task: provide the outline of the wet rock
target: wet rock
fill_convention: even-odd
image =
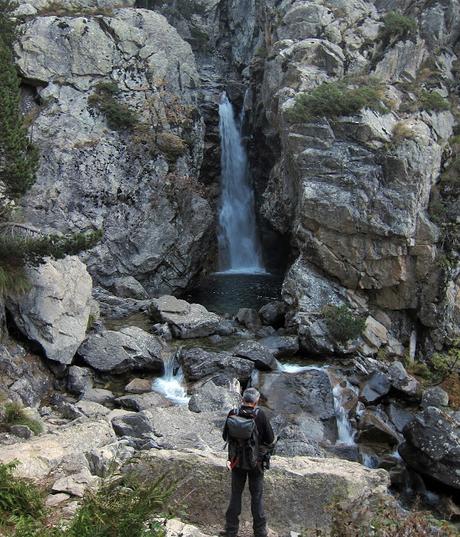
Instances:
[[[250,330],[254,330],[261,326],[261,321],[258,314],[256,310],[249,308],[241,308],[236,315],[236,319],[240,324],[244,326]]]
[[[415,413],[416,412],[412,412],[396,403],[392,402],[385,407],[385,411],[391,422],[398,432],[402,433],[404,428],[408,423],[414,419]]]
[[[422,408],[427,408],[430,406],[441,408],[447,406],[449,402],[449,394],[439,386],[435,386],[424,391],[422,395],[421,404]]]
[[[367,404],[374,403],[389,393],[391,386],[390,381],[386,375],[380,372],[375,372],[361,385],[360,392],[360,400]]]
[[[128,383],[124,388],[125,392],[135,394],[139,394],[151,392],[153,379],[135,378]]]
[[[154,319],[159,321],[168,323],[172,333],[177,338],[182,339],[197,338],[209,336],[217,332],[220,322],[220,318],[215,314],[209,311],[203,306],[199,304],[190,304],[184,300],[176,299],[175,297],[166,295],[152,301],[150,312]]]
[[[109,390],[98,388],[90,388],[84,392],[81,396],[80,401],[87,401],[97,403],[101,405],[105,406],[113,404],[115,398],[113,393]]]
[[[358,438],[360,443],[375,444],[386,444],[392,446],[398,444],[400,439],[396,431],[392,428],[390,424],[386,422],[384,416],[370,410],[367,408],[363,415],[359,417],[358,427],[359,429],[359,433]]]
[[[84,264],[76,257],[67,257],[60,260],[51,260],[35,268],[28,269],[28,274],[31,284],[31,290],[24,295],[12,296],[7,299],[8,308],[12,313],[16,325],[26,337],[40,345],[47,358],[62,364],[70,364],[85,335],[90,311],[90,302],[92,282]]]
[[[159,372],[163,372],[164,368],[162,354],[165,349],[165,345],[158,337],[154,336],[135,326],[131,326],[117,331],[105,330],[100,333],[91,334],[79,348],[78,353],[83,360],[90,366],[100,372],[108,372],[116,374],[134,370],[139,370]]]
[[[67,380],[67,388],[70,392],[74,394],[79,395],[93,387],[93,374],[90,369],[77,366],[72,366],[68,369]]]
[[[155,392],[151,391],[147,393],[128,395],[123,396],[116,399],[116,403],[128,410],[140,411],[147,410],[158,407],[167,407],[172,406],[172,403],[162,395]]]
[[[241,342],[234,350],[233,355],[252,361],[257,369],[267,371],[276,370],[278,366],[275,358],[272,352],[265,346],[255,341]]]
[[[270,527],[284,536],[287,529],[300,532],[306,529],[330,529],[330,516],[324,507],[332,501],[338,489],[345,492],[345,501],[367,493],[374,494],[385,491],[388,484],[388,474],[382,470],[370,471],[356,463],[335,459],[311,459],[307,457],[274,457],[264,487],[264,500],[267,511],[271,513]],[[222,506],[228,502],[228,486],[222,487],[223,474],[225,470],[225,455],[219,456],[199,450],[190,450],[186,453],[169,450],[153,450],[140,459],[137,471],[151,481],[165,473],[187,477],[178,483],[178,495],[188,498],[188,513],[190,522],[218,531],[222,524]],[[244,501],[242,517],[246,520],[250,519],[249,505]],[[281,502],[284,509],[279,508]],[[209,503],[209,497],[214,500]]]
[[[388,375],[390,379],[392,387],[402,395],[412,399],[416,399],[420,397],[421,386],[419,382],[412,376],[407,373],[402,363],[398,361],[394,361],[390,366],[388,370]]]
[[[185,377],[190,381],[195,381],[217,373],[223,373],[230,378],[237,378],[241,381],[245,381],[249,379],[254,368],[254,364],[252,361],[234,356],[228,352],[215,353],[206,351],[200,348],[193,348],[191,349],[184,349],[181,351],[178,359],[183,369]]]
[[[280,358],[289,357],[293,356],[299,352],[299,344],[297,336],[271,336],[263,338],[258,342],[269,349],[273,353],[276,358]]]
[[[273,372],[269,373],[261,372],[255,385],[259,390],[265,405],[269,408],[270,412],[283,422],[296,424],[310,440],[317,442],[327,439],[334,442],[336,438],[336,419],[331,385],[328,374],[322,370],[311,370],[292,374],[280,372]]]
[[[426,409],[405,427],[403,433],[406,441],[399,448],[399,452],[406,464],[418,472],[444,484],[460,490],[460,423],[438,408],[431,406]]]
[[[231,408],[237,408],[241,402],[241,395],[237,392],[228,390],[224,387],[217,386],[211,379],[198,388],[195,389],[190,399],[188,406],[189,410],[197,413],[213,411],[220,411],[224,413],[228,412]]]
[[[229,336],[235,333],[237,329],[236,328],[234,321],[230,320],[221,319],[215,333],[221,336]]]
[[[260,309],[258,313],[261,320],[263,324],[272,326],[276,328],[280,327],[284,325],[284,320],[286,312],[286,304],[281,301],[274,301],[276,302],[271,302],[265,305]]]

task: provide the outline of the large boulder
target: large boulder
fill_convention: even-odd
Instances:
[[[331,383],[328,374],[323,370],[309,370],[296,373],[275,372],[271,373],[260,373],[256,385],[260,392],[264,402],[271,414],[281,417],[286,423],[290,421],[296,423],[309,439],[319,442],[325,439],[334,441],[337,435],[334,403]]]
[[[453,488],[460,490],[460,422],[436,407],[429,407],[421,414],[416,416],[404,429],[403,433],[406,441],[399,448],[399,453],[408,465],[417,471]]]
[[[160,373],[164,371],[163,355],[166,351],[165,345],[158,337],[154,336],[135,326],[123,328],[119,331],[106,330],[90,335],[78,350],[79,356],[90,366],[97,371],[117,374],[135,370],[151,371]]]
[[[150,311],[153,318],[159,322],[169,323],[168,324],[174,336],[181,339],[206,337],[215,333],[219,327],[220,319],[217,315],[209,311],[203,306],[199,304],[190,304],[183,300],[177,299],[173,296],[166,295],[152,301]]]
[[[178,359],[183,369],[185,377],[190,381],[196,381],[211,375],[222,373],[230,379],[235,378],[241,381],[248,381],[254,368],[254,363],[250,360],[234,356],[228,352],[223,352],[217,353],[205,351],[200,348],[192,348],[190,349],[183,349],[180,353]]]
[[[273,456],[271,469],[265,475],[264,500],[267,511],[270,515],[269,527],[285,536],[291,531],[300,532],[310,529],[329,529],[331,520],[331,514],[326,507],[338,498],[345,502],[353,499],[364,493],[378,494],[385,491],[388,484],[388,473],[383,470],[370,470],[358,464],[338,459],[313,459],[305,457],[284,458]],[[212,531],[216,531],[222,527],[223,514],[228,501],[230,485],[230,475],[225,469],[225,457],[196,450],[189,450],[185,453],[177,451],[151,450],[142,457],[134,467],[142,476],[152,480],[166,473],[180,477],[175,494],[180,498],[187,497],[187,514],[191,523],[195,523]],[[242,523],[250,519],[249,502],[243,502]]]
[[[382,398],[389,393],[391,386],[389,378],[384,374],[378,371],[376,371],[369,376],[361,385],[360,390],[360,399],[366,404],[374,403]]]
[[[236,391],[229,389],[225,386],[218,386],[211,379],[195,389],[192,393],[188,406],[191,411],[198,413],[210,411],[223,411],[238,407],[241,402],[241,395]]]
[[[241,343],[233,350],[233,354],[235,355],[252,361],[257,369],[262,370],[276,370],[278,366],[277,361],[269,348],[255,341],[246,341]]]
[[[39,345],[48,359],[64,364],[70,364],[79,346],[84,339],[90,313],[90,304],[92,281],[83,263],[76,257],[72,256],[59,260],[51,260],[35,268],[28,269],[28,274],[31,284],[31,290],[24,295],[10,296],[7,301],[8,307],[18,328],[26,337]]]
[[[289,357],[293,356],[299,352],[299,344],[297,336],[281,336],[273,335],[262,338],[259,343],[270,350],[274,354],[276,358],[280,358]]]

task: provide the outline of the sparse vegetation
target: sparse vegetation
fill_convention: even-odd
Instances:
[[[103,234],[102,230],[85,233],[78,233],[71,235],[50,235],[33,238],[5,234],[0,235],[0,295],[7,292],[20,293],[26,291],[29,285],[25,272],[26,265],[35,266],[43,262],[44,258],[50,256],[58,259],[70,255],[74,255],[93,246],[101,239]]]
[[[178,157],[184,154],[186,150],[186,145],[184,141],[178,136],[170,132],[163,132],[157,135],[157,144],[159,148],[166,157],[171,161],[176,161]]]
[[[73,519],[64,526],[51,524],[47,518],[48,514],[44,506],[44,491],[30,481],[14,476],[15,463],[0,464],[0,528],[6,537],[162,537],[166,534],[160,517],[168,513],[170,501],[174,486],[166,482],[164,476],[153,483],[144,481],[129,474],[104,481],[98,490],[87,492]]]
[[[8,430],[11,425],[22,425],[26,426],[36,435],[40,434],[43,430],[41,423],[30,416],[20,403],[14,402],[9,402],[4,404],[3,408],[4,410],[4,418],[3,422],[0,422],[0,429],[3,428]]]
[[[412,36],[417,32],[417,22],[413,19],[395,11],[390,11],[385,15],[383,27],[380,32],[380,38],[384,41],[388,41],[395,38],[400,39]]]
[[[117,96],[121,93],[118,85],[114,82],[99,82],[96,86],[93,94],[87,99],[90,106],[97,109],[105,115],[108,125],[112,130],[132,130],[139,122],[138,114],[127,105],[118,101]]]
[[[355,315],[347,305],[344,304],[340,306],[328,305],[323,310],[323,315],[330,334],[339,342],[343,344],[360,336],[364,330],[365,324],[365,320],[363,317]]]
[[[417,138],[416,132],[404,121],[399,121],[401,122],[396,123],[393,128],[392,135],[392,144],[398,144],[406,140],[416,140]]]
[[[336,82],[327,82],[320,85],[309,93],[305,93],[299,94],[296,98],[294,106],[288,111],[288,119],[292,122],[303,122],[308,121],[316,117],[336,117],[356,114],[361,110],[365,108],[369,108],[377,111],[384,112],[385,108],[382,102],[383,94],[382,88],[377,82],[370,82],[356,86],[349,85],[343,81]]]
[[[444,111],[450,109],[450,104],[448,100],[441,96],[438,92],[434,91],[429,91],[423,90],[419,97],[419,108],[424,110],[433,111]]]
[[[8,195],[15,199],[23,195],[35,181],[35,176],[38,165],[38,151],[31,142],[25,125],[20,106],[20,82],[13,59],[13,44],[17,34],[17,24],[11,16],[15,4],[9,0],[0,0],[0,140],[0,179],[6,186]]]

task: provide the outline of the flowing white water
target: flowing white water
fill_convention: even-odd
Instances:
[[[348,445],[355,445],[354,437],[355,433],[348,417],[348,413],[344,407],[343,400],[343,392],[341,384],[339,382],[334,386],[333,391],[334,406],[338,433],[337,443]]]
[[[219,250],[219,270],[235,273],[265,273],[260,254],[260,246],[257,234],[254,203],[254,194],[249,180],[247,156],[242,141],[240,129],[235,118],[233,108],[224,91],[221,96],[219,107],[219,125],[221,145],[221,196],[219,216],[218,244]]]
[[[165,372],[163,376],[155,380],[152,385],[153,390],[163,395],[168,399],[177,404],[182,405],[188,404],[190,398],[187,394],[186,388],[184,384],[184,377],[181,367],[175,373],[174,369],[175,361],[174,354],[165,365]]]
[[[282,363],[278,361],[278,370],[282,372],[289,373],[297,373],[310,370],[317,370],[326,369],[323,367],[316,366],[310,365],[304,366],[291,363]]]

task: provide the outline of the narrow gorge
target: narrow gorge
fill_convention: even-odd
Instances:
[[[460,524],[460,295],[459,230],[460,112],[459,104],[460,2],[456,0],[85,0],[0,0],[0,536],[51,537],[44,526],[60,528],[54,537],[84,535],[68,532],[93,492],[133,472],[153,483],[165,473],[175,481],[171,520],[149,519],[149,536],[215,536],[222,527],[229,488],[222,428],[227,411],[239,405],[243,388],[256,386],[278,439],[264,492],[271,536],[402,537],[458,535]],[[18,462],[13,475],[28,477],[42,488],[47,507],[35,528],[25,514],[25,531],[2,502],[1,479],[12,460]],[[249,508],[244,507],[241,535],[251,535]]]

